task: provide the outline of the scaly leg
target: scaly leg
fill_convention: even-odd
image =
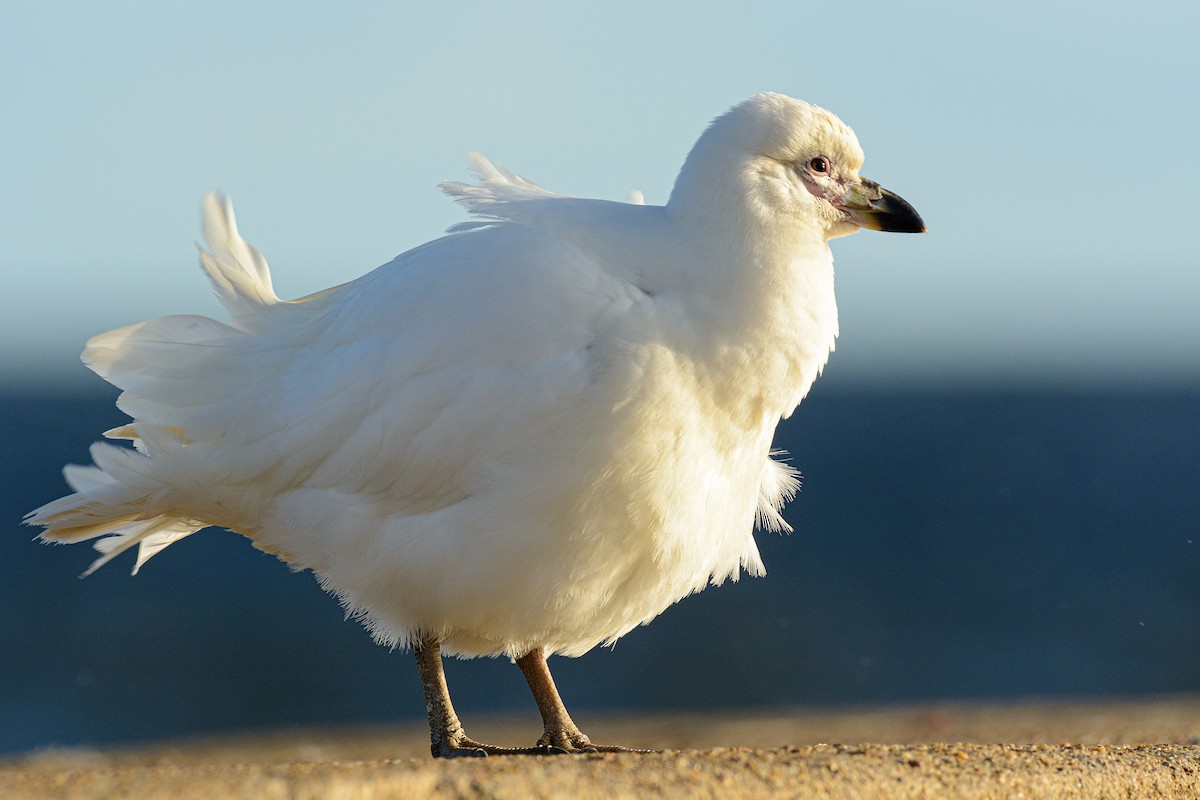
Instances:
[[[617,746],[602,746],[592,744],[587,736],[580,731],[569,715],[558,692],[547,664],[543,649],[537,647],[516,661],[526,679],[544,722],[544,732],[533,749],[546,754],[557,754],[589,752],[655,752],[634,750]]]
[[[516,754],[540,755],[545,752],[534,748],[505,748],[479,743],[467,737],[453,707],[444,675],[439,642],[431,637],[414,644],[414,652],[427,708],[431,737],[431,752],[435,758],[480,757],[489,755]]]

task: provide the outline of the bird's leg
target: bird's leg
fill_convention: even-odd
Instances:
[[[430,636],[414,644],[414,652],[427,708],[431,737],[431,751],[434,758],[475,757],[494,755],[524,754],[539,755],[545,752],[536,748],[507,748],[479,743],[467,737],[453,707],[444,674],[439,642]]]
[[[431,752],[434,757],[486,756],[488,751],[484,747],[466,737],[452,704],[444,674],[439,642],[431,638],[426,638],[414,644],[414,653],[426,703],[431,737]]]
[[[651,752],[631,750],[623,747],[594,745],[577,727],[564,706],[548,667],[543,649],[538,647],[516,661],[526,679],[544,722],[544,733],[533,748],[547,754],[590,752]]]

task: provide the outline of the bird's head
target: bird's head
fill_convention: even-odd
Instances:
[[[924,232],[924,224],[916,210],[902,198],[858,174],[865,157],[853,131],[833,114],[817,106],[779,94],[761,93],[738,105],[712,123],[689,154],[669,201],[675,207],[706,208],[709,212],[732,211],[730,204],[739,205],[754,218],[769,226],[784,221],[816,226],[827,240],[865,229],[899,232]]]

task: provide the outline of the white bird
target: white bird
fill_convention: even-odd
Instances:
[[[231,318],[164,316],[91,338],[82,360],[123,392],[116,403],[133,421],[104,435],[132,441],[134,449],[98,442],[91,449],[94,466],[68,466],[63,472],[74,493],[30,512],[47,542],[99,541],[97,567],[137,545],[135,571],[166,546],[207,526],[228,527],[297,569],[309,569],[382,644],[413,648],[426,695],[434,756],[602,750],[575,726],[558,695],[544,659],[551,654],[576,656],[648,622],[682,597],[740,574],[763,575],[753,528],[786,529],[779,509],[797,488],[797,473],[771,456],[772,433],[804,397],[832,351],[838,327],[830,240],[859,229],[919,232],[924,224],[909,204],[858,174],[864,157],[854,133],[830,112],[783,95],[763,93],[736,106],[709,125],[692,150],[664,207],[558,196],[474,155],[479,184],[445,183],[442,189],[478,217],[350,282],[292,302],[277,298],[264,257],[239,235],[230,201],[212,193],[204,198],[202,265]],[[543,716],[544,732],[535,747],[521,750],[482,745],[466,736],[450,702],[440,652],[465,656],[504,654],[521,666]]]

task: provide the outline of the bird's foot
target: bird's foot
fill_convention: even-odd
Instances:
[[[489,755],[487,746],[468,740],[459,745],[455,745],[445,742],[432,745],[431,750],[433,757],[446,759],[468,757],[485,757]]]
[[[642,750],[610,745],[599,745],[592,743],[586,735],[576,729],[572,731],[562,730],[546,731],[534,746],[534,750],[546,755],[554,755],[588,753],[654,753],[660,751],[652,750]]]
[[[577,730],[572,731],[560,730],[547,730],[534,745],[534,749],[546,755],[556,755],[578,753],[593,753],[598,752],[598,748],[593,745],[587,736]]]
[[[431,743],[431,751],[434,758],[486,757],[490,755],[543,755],[537,748],[513,748],[490,745],[478,742],[466,736],[460,727],[456,731],[451,731]]]
[[[562,730],[544,733],[534,746],[525,748],[517,747],[503,747],[481,743],[466,736],[461,728],[447,733],[431,744],[432,755],[436,758],[451,758],[526,755],[540,756],[595,753],[655,753],[661,751],[636,749],[618,746],[593,744],[587,736],[577,730],[572,732]]]

